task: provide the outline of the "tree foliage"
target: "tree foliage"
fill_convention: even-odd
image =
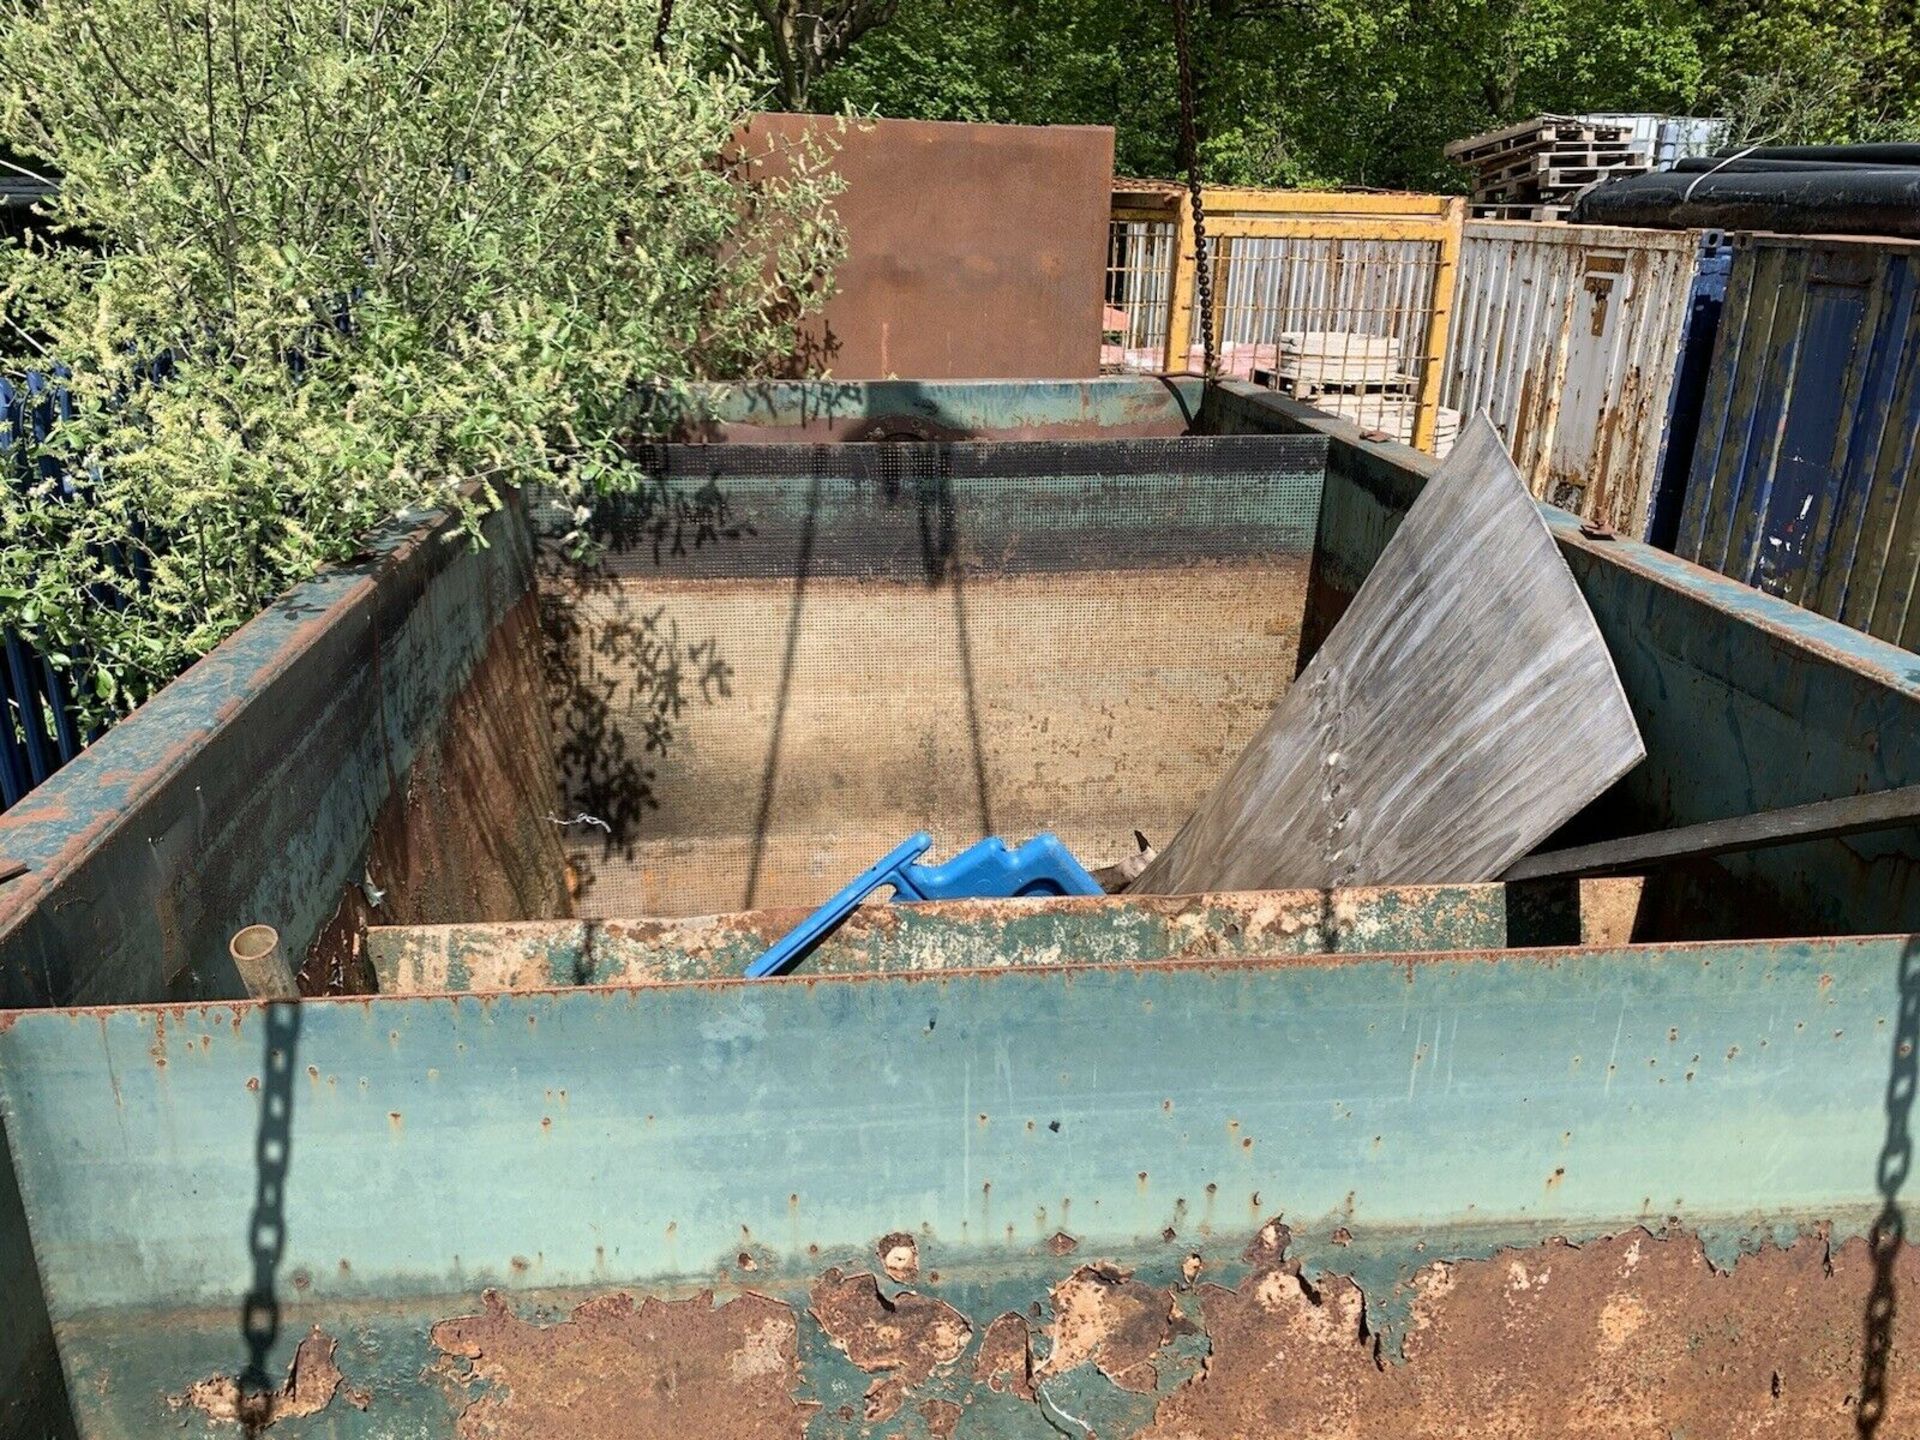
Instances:
[[[901,0],[744,0],[757,24],[729,44],[729,51],[746,64],[768,70],[775,82],[777,97],[789,110],[806,110],[812,87],[821,75],[841,61],[854,44],[872,30],[894,20]]]
[[[1204,170],[1215,183],[1463,188],[1467,177],[1441,155],[1446,141],[1540,112],[1641,111],[1729,115],[1744,136],[1785,140],[1886,138],[1920,133],[1920,66],[1911,0],[1396,0],[1191,0]],[[1124,174],[1176,174],[1177,96],[1168,0],[904,0],[894,23],[869,35],[814,90],[814,101],[912,117],[1117,126],[1117,166]]]
[[[1709,50],[1712,60],[1704,101],[1732,121],[1734,143],[1838,143],[1920,137],[1920,12],[1907,0],[1754,0],[1750,3],[1718,5]]]
[[[10,376],[60,366],[75,412],[25,457],[40,483],[0,486],[0,620],[70,667],[96,718],[131,707],[320,563],[353,556],[369,530],[407,510],[450,505],[473,527],[506,485],[535,480],[581,492],[616,491],[635,478],[624,436],[641,383],[732,376],[788,349],[795,322],[815,305],[839,244],[816,156],[746,175],[721,157],[764,89],[753,73],[701,64],[734,37],[707,0],[679,6],[664,47],[656,47],[657,9],[600,0],[0,0],[0,152],[62,177],[49,217],[58,233],[0,250],[0,364]]]

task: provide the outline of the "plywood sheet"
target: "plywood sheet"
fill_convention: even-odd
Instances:
[[[1485,415],[1472,420],[1451,456],[1424,490],[1334,631],[1263,728],[1133,888],[1145,893],[1478,881],[1496,876],[1639,761],[1646,753],[1603,640],[1560,552]]]

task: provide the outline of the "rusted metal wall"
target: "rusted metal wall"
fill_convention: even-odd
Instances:
[[[1912,654],[1643,544],[1584,536],[1574,516],[1546,506],[1547,520],[1609,646],[1648,750],[1648,758],[1569,829],[1577,839],[1663,828],[1920,781],[1920,670]],[[1651,876],[1638,934],[1644,939],[1903,932],[1920,927],[1920,846],[1911,832],[1896,831],[1738,855]],[[1331,447],[1300,653],[1310,655],[1338,618],[1436,465],[1405,446],[1364,441],[1353,426],[1251,386],[1227,383],[1208,396],[1202,428],[1234,432],[1280,428],[1326,435]]]
[[[848,253],[835,269],[833,295],[795,358],[796,372],[848,378],[1077,378],[1097,375],[1114,138],[1111,127],[986,125],[769,114],[756,117],[742,138],[746,154],[762,155],[812,141],[832,148],[831,168],[845,184],[833,203],[847,237]]]
[[[306,993],[366,991],[374,982],[363,944],[368,925],[435,924],[481,917],[511,918],[565,916],[572,911],[553,769],[538,597],[529,589],[498,619],[478,662],[449,705],[430,744],[424,745],[376,813],[359,868],[360,882],[345,885],[338,908],[308,950],[300,979]]]
[[[1602,522],[1637,539],[1646,533],[1701,241],[1700,233],[1478,221],[1465,226],[1448,353],[1443,402],[1465,414],[1485,409],[1500,429],[1533,494],[1589,520]]]
[[[568,832],[581,914],[633,917],[817,904],[917,829],[932,832],[943,855],[989,835],[1053,830],[1090,865],[1131,853],[1135,829],[1163,839],[1254,729],[1290,679],[1319,499],[1319,442],[1277,436],[1247,441],[661,448],[654,485],[599,515],[609,548],[602,564],[586,570],[558,563],[547,596],[565,812],[594,817]]]
[[[804,957],[807,975],[982,969],[1058,964],[1066,956],[1108,965],[1208,959],[1493,949],[1534,945],[1625,943],[1631,936],[1643,885],[1634,877],[1511,885],[1368,887],[1337,890],[1007,899],[864,905]],[[368,952],[382,994],[488,991],[737,978],[777,940],[806,918],[806,910],[763,910],[683,919],[586,920],[375,927],[368,932]]]
[[[0,1003],[8,1007],[215,998],[243,993],[226,951],[227,939],[246,923],[273,923],[294,956],[306,955],[350,889],[380,888],[429,919],[437,906],[422,888],[443,888],[438,914],[469,913],[509,869],[514,902],[566,913],[554,827],[526,814],[553,804],[536,701],[531,537],[517,505],[490,518],[484,550],[448,541],[445,521],[404,524],[376,541],[369,561],[328,571],[288,593],[0,820],[0,857],[25,864],[26,874],[0,887]],[[475,856],[470,828],[489,835],[495,852]],[[511,788],[488,783],[487,772],[517,776]],[[437,843],[446,849],[436,857],[401,852]],[[448,868],[464,852],[473,863]]]
[[[1913,495],[1920,431],[1920,246],[1890,241],[1742,236],[1738,241],[1687,489],[1677,549],[1684,556],[1904,647],[1919,646],[1920,511]]]
[[[368,916],[426,921],[491,913],[502,918],[569,913],[558,841],[533,603],[531,540],[517,506],[490,518],[485,550],[449,542],[442,523],[407,523],[378,539],[367,562],[326,572],[292,591],[0,819],[0,857],[27,865],[27,873],[0,886],[0,1005],[12,1007],[218,998],[243,993],[226,954],[227,939],[246,923],[274,923],[313,985],[368,983],[357,925]],[[9,1178],[0,1194],[0,1434],[38,1435],[59,1390],[45,1324],[33,1316],[34,1279]]]
[[[1056,963],[1067,953],[1105,965],[1225,957],[1503,947],[1508,942],[1507,897],[1501,885],[1361,888],[1340,891],[1239,892],[1194,896],[1028,898],[864,905],[805,957],[808,975],[911,970],[953,970]],[[383,994],[524,989],[577,984],[634,984],[735,977],[807,916],[807,910],[762,910],[692,918],[379,927],[368,934],[369,954]]]
[[[273,1423],[287,1434],[534,1439],[606,1428],[623,1436],[1194,1435],[1488,1436],[1906,1435],[1920,1410],[1918,1252],[1899,1240],[1898,1180],[1914,1069],[1916,941],[1873,939],[1116,966],[1063,963],[996,970],[446,996],[24,1013],[0,1028],[0,1088],[83,1435],[113,1437]]]
[[[0,1169],[0,1292],[5,1298],[0,1303],[0,1435],[9,1440],[65,1440],[75,1432],[39,1271],[32,1249],[25,1213],[10,1155]],[[4,1120],[0,1118],[0,1139],[4,1139]]]

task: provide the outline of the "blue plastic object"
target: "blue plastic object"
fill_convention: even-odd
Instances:
[[[1044,832],[1014,849],[998,837],[988,837],[942,864],[931,866],[914,863],[933,846],[931,834],[919,831],[879,860],[765,952],[745,971],[748,979],[786,974],[877,889],[891,885],[894,900],[1001,898],[1034,895],[1100,895],[1102,888],[1053,834]]]

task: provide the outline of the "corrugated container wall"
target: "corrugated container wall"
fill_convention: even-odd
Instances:
[[[1920,609],[1914,595],[1920,553],[1920,488],[1913,485],[1920,418],[1920,315],[1914,296],[1920,281],[1920,243],[1742,235],[1738,241],[1689,480],[1677,551],[1685,557],[1908,649],[1920,646]]]
[[[1498,425],[1534,495],[1638,539],[1646,534],[1701,239],[1700,233],[1491,222],[1471,222],[1465,229],[1442,403],[1468,415],[1484,408]]]

